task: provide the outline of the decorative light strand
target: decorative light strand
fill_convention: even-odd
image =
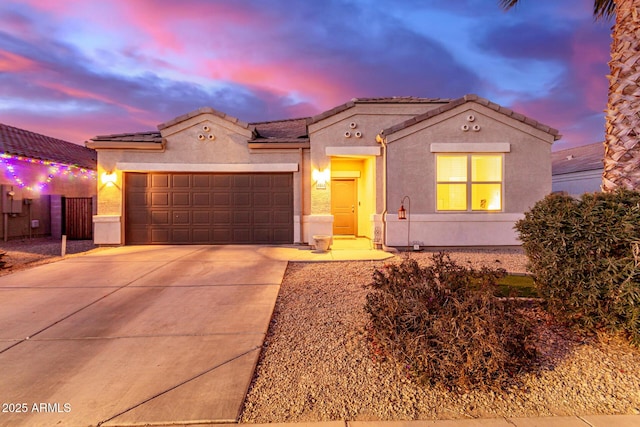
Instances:
[[[92,179],[96,180],[96,172],[92,170],[73,165],[68,165],[45,160],[31,158],[23,156],[13,155],[6,153],[0,154],[0,163],[5,164],[6,173],[15,183],[18,187],[30,191],[40,192],[56,177],[64,176],[72,178]],[[45,179],[33,185],[28,185],[24,181],[17,173],[14,162],[16,161],[39,165],[48,167],[47,176]]]

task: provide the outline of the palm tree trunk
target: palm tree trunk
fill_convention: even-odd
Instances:
[[[618,188],[634,189],[640,192],[640,26],[640,6],[636,0],[614,0],[616,21],[613,28],[612,37],[609,85],[609,96],[606,117],[604,168],[602,180],[602,191],[611,192]]]

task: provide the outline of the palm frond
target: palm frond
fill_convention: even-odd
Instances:
[[[594,0],[594,15],[596,19],[608,19],[612,18],[615,14],[615,0]]]
[[[520,0],[499,0],[500,5],[506,10],[507,10],[515,6],[519,1]]]

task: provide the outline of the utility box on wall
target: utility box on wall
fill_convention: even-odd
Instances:
[[[8,185],[1,185],[0,187],[1,195],[0,199],[2,203],[1,210],[2,208],[2,213],[13,214],[18,214],[22,213],[23,198],[22,197],[22,191],[14,186]]]

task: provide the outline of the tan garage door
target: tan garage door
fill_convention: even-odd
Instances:
[[[220,174],[197,173],[125,173],[125,244],[284,244],[293,242],[293,177],[291,173]]]

